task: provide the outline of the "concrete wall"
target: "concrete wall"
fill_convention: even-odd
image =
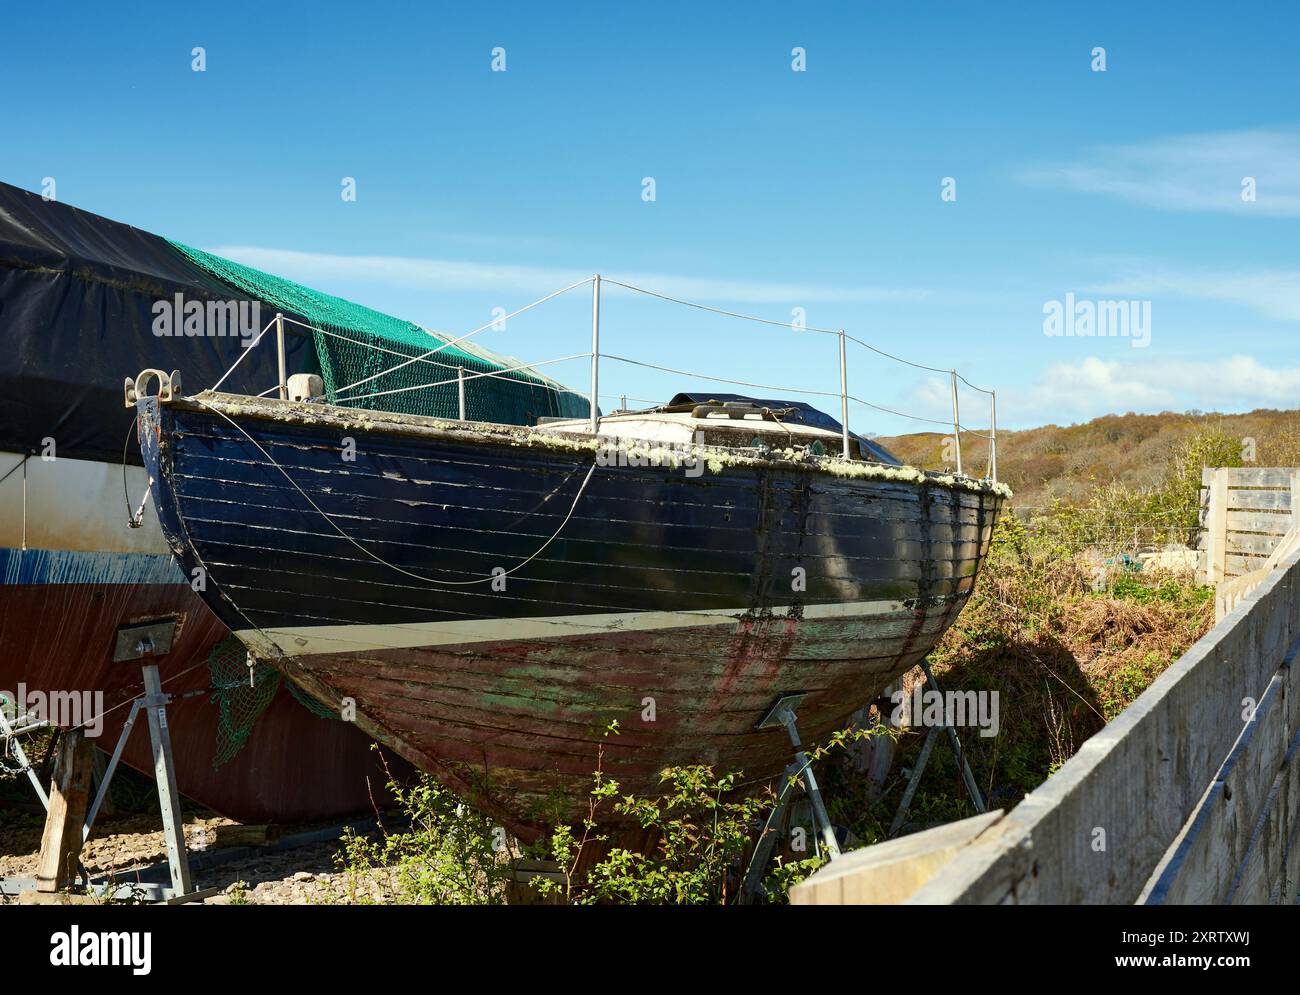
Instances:
[[[968,820],[910,838],[911,857],[926,864],[910,877],[888,860],[855,855],[861,879],[847,885],[833,864],[791,891],[792,904],[854,902],[975,903],[1292,902],[1300,875],[1300,760],[1300,691],[1292,665],[1300,635],[1300,553],[1295,553],[1151,685],[1130,707],[1090,740],[1057,773],[1004,816]]]

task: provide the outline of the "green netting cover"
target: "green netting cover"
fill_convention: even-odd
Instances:
[[[254,665],[251,684],[248,664],[248,652],[236,637],[230,636],[213,648],[208,660],[212,686],[216,690],[211,700],[218,705],[220,711],[212,768],[217,769],[237,755],[249,737],[256,721],[270,704],[279,688],[280,676],[274,669],[260,662]]]
[[[174,248],[211,275],[275,310],[294,315],[313,326],[312,332],[328,399],[332,404],[450,418],[459,417],[458,367],[467,374],[496,372],[519,365],[467,344],[450,346],[427,358],[388,372],[382,372],[450,341],[415,324],[180,243],[171,242]],[[479,377],[465,382],[467,419],[527,426],[543,416],[584,417],[588,412],[587,400],[546,377],[514,370],[494,377]],[[340,389],[364,380],[364,386],[339,394]]]
[[[339,719],[332,709],[311,697],[288,680],[282,680],[278,672],[265,663],[256,662],[250,684],[247,649],[236,637],[230,636],[212,649],[208,660],[212,686],[215,692],[211,700],[218,705],[220,713],[213,762],[214,770],[219,768],[238,754],[248,739],[257,720],[271,703],[282,683],[300,704],[318,717]]]
[[[297,686],[293,681],[286,679],[284,683],[291,694],[303,707],[319,717],[330,719],[340,719],[341,717],[333,708],[319,701]]]

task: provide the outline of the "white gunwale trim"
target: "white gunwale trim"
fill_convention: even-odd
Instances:
[[[610,613],[567,616],[385,624],[336,625],[237,630],[235,634],[260,657],[295,656],[465,644],[503,640],[529,640],[602,634],[613,632],[640,632],[702,626],[737,625],[747,620],[799,618],[817,620],[863,617],[911,612],[901,600],[874,601],[801,606],[792,616],[790,605],[772,609],[770,616],[747,616],[745,609]]]

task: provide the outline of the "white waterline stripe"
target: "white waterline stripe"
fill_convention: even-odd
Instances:
[[[672,612],[629,612],[529,618],[384,624],[369,624],[251,629],[237,630],[236,635],[258,651],[288,656],[466,644],[502,640],[541,639],[616,632],[641,632],[706,625],[732,625],[746,617],[745,609],[725,610],[706,609]],[[902,601],[871,601],[802,606],[800,618],[823,620],[909,612]],[[791,617],[790,605],[771,609],[771,616],[777,620]],[[274,637],[277,647],[266,646],[264,636]]]

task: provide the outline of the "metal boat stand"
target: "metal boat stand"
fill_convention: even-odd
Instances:
[[[915,764],[912,769],[897,811],[887,834],[889,838],[895,837],[901,828],[922,776],[928,763],[936,741],[941,730],[946,732],[967,792],[977,812],[981,815],[987,811],[987,804],[979,789],[964,753],[956,730],[949,724],[930,726]],[[927,687],[936,692],[940,690],[927,658],[923,658],[919,664],[925,676]]]
[[[47,723],[38,723],[16,731],[0,712],[0,730],[10,741],[10,750],[24,767],[47,811],[37,878],[0,878],[0,895],[16,895],[26,892],[55,893],[72,885],[70,869],[76,867],[87,894],[95,897],[177,902],[193,895],[166,707],[174,698],[162,690],[157,659],[170,651],[176,620],[165,620],[119,628],[113,661],[140,660],[145,694],[131,701],[131,709],[87,811],[90,743],[79,728],[65,733],[63,777],[55,776],[48,796],[14,736]],[[138,716],[143,710],[148,722],[171,884],[91,882],[78,858],[111,787],[112,778]]]
[[[809,799],[815,839],[820,836],[820,844],[830,861],[838,859],[841,854],[837,840],[809,759],[803,747],[797,730],[795,708],[807,696],[807,692],[790,692],[779,696],[755,727],[760,730],[782,727],[787,731],[795,752],[793,761],[783,772],[777,801],[765,824],[755,847],[742,884],[741,902],[747,904],[763,894],[762,878],[773,854],[778,834],[773,824],[780,825],[787,811],[794,786],[802,781]]]
[[[0,694],[0,740],[4,745],[4,753],[12,757],[18,764],[10,772],[25,773],[45,809],[49,808],[48,796],[33,766],[22,747],[20,739],[23,735],[44,727],[46,723],[42,721],[16,728],[11,723],[5,708],[12,703],[16,708],[16,703],[9,702],[7,695]]]

